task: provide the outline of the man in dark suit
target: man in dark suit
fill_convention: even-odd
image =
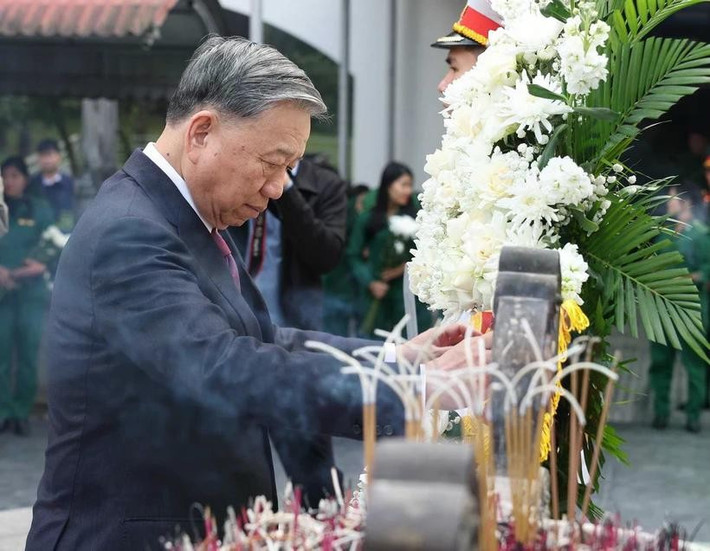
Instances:
[[[300,432],[358,437],[361,423],[361,391],[357,378],[343,376],[335,359],[305,349],[306,339],[323,340],[347,352],[364,342],[275,327],[235,248],[221,231],[255,217],[283,193],[287,170],[303,155],[312,116],[323,115],[326,106],[305,74],[273,48],[239,39],[212,38],[204,42],[193,56],[169,105],[166,127],[156,143],[133,153],[122,169],[107,181],[78,223],[60,259],[48,323],[46,347],[50,428],[45,470],[38,491],[27,547],[28,551],[143,549],[157,547],[158,536],[189,525],[190,504],[203,502],[222,514],[228,504],[240,507],[259,494],[276,499],[267,429],[286,425]],[[460,326],[439,334],[434,343],[438,366],[454,365],[461,358],[459,347],[445,351],[463,337]],[[396,400],[381,387],[377,418],[397,435],[402,432],[402,411]],[[414,359],[417,348],[432,335],[423,335],[402,346],[396,353]]]

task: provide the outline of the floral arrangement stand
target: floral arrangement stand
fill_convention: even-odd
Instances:
[[[561,288],[559,255],[556,251],[518,247],[503,247],[500,255],[498,276],[494,306],[496,320],[492,352],[500,371],[512,379],[520,373],[522,385],[528,385],[534,372],[525,373],[522,369],[540,357],[554,357],[559,345],[560,292]],[[494,456],[499,469],[505,469],[506,451],[506,439],[504,421],[509,406],[507,392],[491,392],[490,404],[495,446]],[[539,406],[536,402],[533,406],[533,416]],[[532,438],[532,433],[525,437]]]

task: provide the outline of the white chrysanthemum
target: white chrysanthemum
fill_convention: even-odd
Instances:
[[[534,9],[529,12],[522,14],[506,24],[504,32],[508,34],[517,48],[518,52],[522,54],[528,63],[534,63],[538,57],[544,60],[550,60],[555,55],[555,44],[563,28],[563,23],[553,18],[543,16],[538,9]]]
[[[490,93],[503,86],[510,86],[514,85],[519,76],[517,68],[518,63],[517,61],[518,49],[511,45],[501,45],[494,47],[490,47],[480,54],[474,67],[471,72],[471,80],[477,84],[477,89],[485,92]]]
[[[525,182],[515,185],[511,191],[511,196],[500,199],[496,206],[508,212],[508,217],[514,226],[525,226],[532,222],[543,221],[547,224],[551,224],[559,220],[557,211],[553,205],[549,205],[544,195],[540,193],[539,182],[536,175],[531,172]]]
[[[481,89],[480,78],[477,74],[474,68],[466,72],[450,84],[445,90],[442,99],[443,103],[448,106],[444,111],[445,114],[461,105],[472,104],[476,98],[485,92]]]
[[[443,149],[438,149],[433,153],[426,156],[426,163],[424,167],[424,171],[431,176],[435,177],[443,170],[452,170],[455,166],[456,152],[450,149],[442,148]]]
[[[540,187],[538,191],[549,205],[578,205],[594,194],[594,187],[588,174],[569,157],[553,157],[540,173],[539,178]]]
[[[559,249],[561,274],[562,280],[561,290],[563,299],[573,299],[580,305],[584,303],[579,294],[581,292],[583,283],[586,282],[589,276],[588,271],[588,266],[583,257],[579,254],[577,244],[567,243],[563,248]]]
[[[529,93],[528,86],[530,82],[525,73],[514,88],[509,88],[504,91],[507,101],[500,106],[499,113],[504,125],[512,125],[518,128],[518,133],[532,131],[538,143],[543,143],[543,132],[550,133],[553,128],[550,118],[572,112],[572,108],[560,101],[547,99],[534,96]],[[531,82],[554,92],[561,92],[561,85],[551,77],[538,74]]]
[[[465,210],[476,207],[484,209],[503,198],[511,196],[511,191],[515,185],[523,181],[529,168],[528,162],[515,151],[502,153],[498,148],[486,162],[481,164],[471,173],[476,183],[475,197],[470,198],[465,196],[460,199],[461,206]]]
[[[389,218],[388,223],[389,231],[396,236],[406,239],[413,239],[417,230],[417,223],[413,217],[406,215],[394,215]]]

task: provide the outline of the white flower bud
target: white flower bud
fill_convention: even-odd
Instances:
[[[623,169],[622,165],[618,163],[615,163],[612,167],[613,171],[617,173],[621,172]]]
[[[637,180],[636,176],[634,175],[630,175],[628,178],[628,182],[631,184],[635,184]]]
[[[616,176],[611,175],[606,178],[606,181],[609,183],[615,183],[616,181]]]

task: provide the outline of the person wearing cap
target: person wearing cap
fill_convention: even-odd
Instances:
[[[60,167],[62,160],[59,144],[54,139],[45,139],[40,141],[37,147],[38,160],[40,172],[32,176],[30,183],[30,192],[45,199],[50,205],[54,214],[55,222],[59,224],[61,229],[65,231],[69,230],[73,224],[74,214],[74,182],[72,177],[60,171]]]
[[[502,18],[493,11],[488,0],[468,0],[458,20],[453,26],[451,32],[433,42],[431,46],[435,48],[447,49],[448,53],[446,59],[449,69],[437,86],[437,90],[442,94],[448,85],[470,69],[476,64],[478,57],[485,49],[488,44],[488,34],[502,25]]]

